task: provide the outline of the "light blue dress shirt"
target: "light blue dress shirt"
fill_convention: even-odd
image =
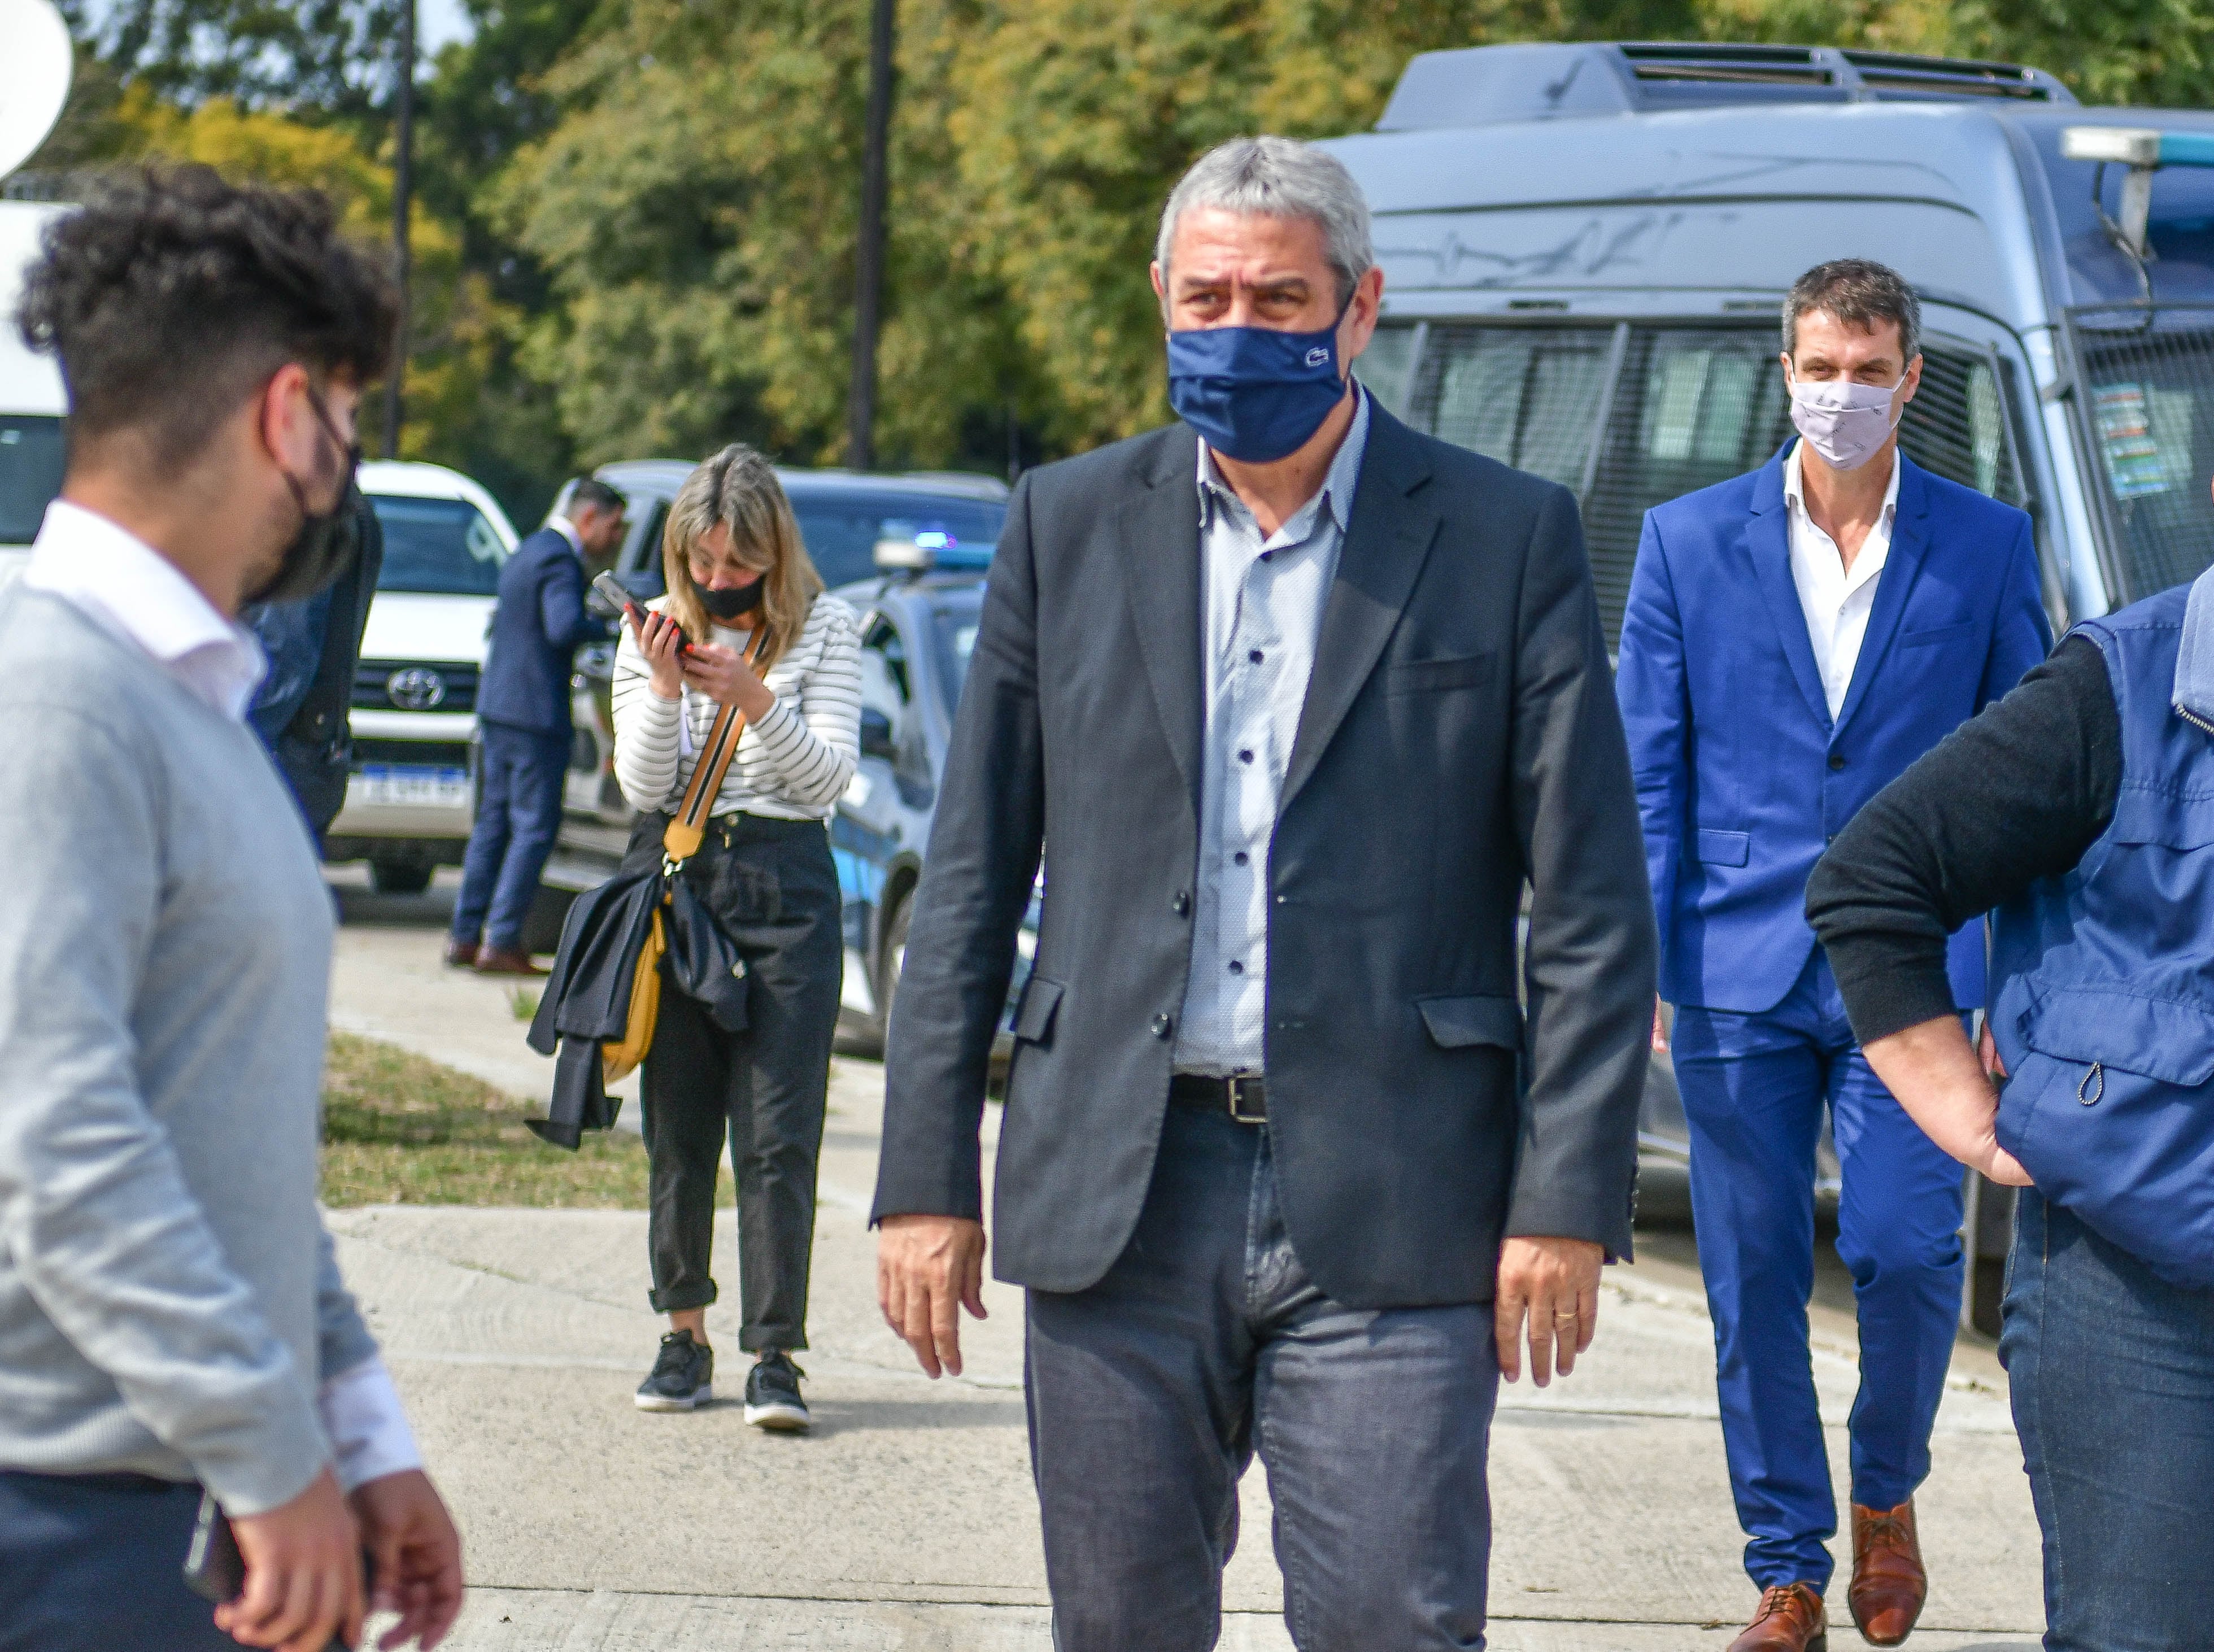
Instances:
[[[1252,512],[1226,482],[1204,442],[1199,450],[1204,703],[1201,834],[1191,968],[1172,1057],[1177,1072],[1219,1076],[1263,1072],[1268,957],[1268,854],[1283,782],[1311,676],[1324,608],[1349,520],[1370,422],[1368,393],[1360,389],[1354,419],[1318,492],[1272,535],[1263,535]]]

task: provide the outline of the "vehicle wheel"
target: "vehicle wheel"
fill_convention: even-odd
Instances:
[[[435,868],[430,863],[411,860],[373,859],[370,861],[370,879],[372,890],[380,895],[412,896],[422,894],[431,884]]]
[[[912,905],[911,890],[902,891],[887,922],[880,950],[874,996],[877,1007],[876,1031],[880,1040],[888,1039],[894,1000],[904,960]]]

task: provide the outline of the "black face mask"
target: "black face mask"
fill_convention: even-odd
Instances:
[[[309,399],[322,427],[346,456],[346,481],[336,503],[327,512],[311,511],[301,484],[286,471],[284,474],[302,514],[302,523],[273,575],[261,586],[245,595],[247,603],[289,603],[312,597],[337,582],[352,566],[361,548],[358,516],[364,505],[356,479],[363,452],[359,445],[340,442],[321,401],[311,390]]]
[[[694,584],[694,590],[708,615],[719,621],[730,622],[753,612],[760,606],[765,594],[766,577],[743,587],[716,590]]]

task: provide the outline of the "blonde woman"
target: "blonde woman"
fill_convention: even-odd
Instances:
[[[650,1163],[651,1301],[671,1325],[635,1403],[645,1410],[688,1410],[712,1397],[713,1358],[704,1314],[719,1293],[709,1267],[715,1185],[725,1137],[736,1179],[740,1238],[741,1348],[757,1357],[745,1385],[745,1421],[770,1429],[803,1430],[810,1421],[791,1353],[804,1347],[816,1176],[831,1043],[841,998],[841,905],[825,824],[857,766],[859,700],[858,625],[851,608],[824,592],[772,466],[755,450],[734,444],[700,465],[670,506],[662,551],[668,596],[651,603],[641,631],[627,626],[617,652],[613,685],[616,780],[640,817],[630,849],[633,864],[658,864],[663,831],[722,705],[737,706],[747,726],[712,810],[704,844],[682,871],[750,965],[749,1030],[730,1035],[683,994],[664,991],[653,1043],[643,1065],[642,1129]],[[765,629],[758,670],[745,656]]]

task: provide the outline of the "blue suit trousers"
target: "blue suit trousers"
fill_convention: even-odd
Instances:
[[[480,723],[482,753],[481,798],[467,851],[451,932],[456,939],[506,950],[518,950],[542,869],[560,828],[572,732],[527,729],[486,720]]]
[[[1929,1473],[1930,1441],[1957,1326],[1963,1276],[1961,1168],[1924,1135],[1875,1075],[1856,1044],[1826,958],[1818,948],[1795,987],[1772,1011],[1747,1014],[1680,1006],[1673,1031],[1675,1068],[1690,1132],[1691,1195],[1698,1251],[1714,1325],[1723,1435],[1749,1576],[1761,1588],[1801,1581],[1825,1588],[1833,1565],[1826,1541],[1837,1533],[1838,1514],[1812,1371],[1807,1310],[1813,1286],[1814,1155],[1826,1104],[1843,1173],[1837,1249],[1854,1278],[1861,1349],[1861,1386],[1849,1421],[1853,1502],[1887,1509],[1907,1500]]]
[[[181,1578],[202,1489],[130,1474],[50,1475],[0,1471],[0,1652],[237,1652],[238,1643],[215,1628],[212,1606],[190,1592]]]

